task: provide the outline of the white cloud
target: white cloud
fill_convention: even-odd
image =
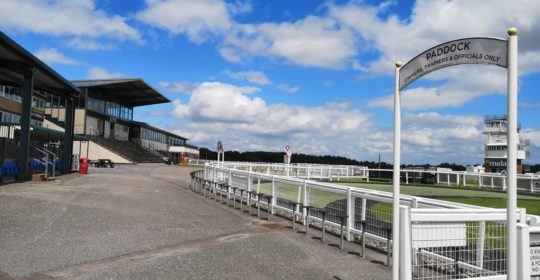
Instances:
[[[504,69],[491,67],[489,72],[484,70],[490,66],[478,65],[475,67],[462,66],[442,69],[432,74],[427,80],[438,80],[448,77],[448,81],[441,85],[413,87],[402,91],[401,105],[404,110],[427,110],[461,106],[478,98],[489,95],[497,94],[502,95],[506,93],[506,74]],[[366,101],[366,104],[370,107],[379,107],[393,110],[393,95],[388,95]]]
[[[160,81],[159,86],[167,90],[172,91],[178,93],[183,93],[190,94],[198,85],[197,83],[181,82],[161,82]]]
[[[265,56],[271,58],[282,58],[288,62],[303,66],[327,68],[343,68],[348,60],[352,58],[356,53],[355,45],[356,39],[352,32],[346,28],[340,28],[336,21],[330,18],[309,16],[298,21],[290,22],[235,25],[234,32],[227,34],[226,38],[220,47],[220,51],[224,58],[234,62],[242,61],[255,56]]]
[[[465,115],[443,115],[439,113],[435,112],[422,112],[424,113],[412,114],[406,114],[403,118],[402,124],[405,126],[418,127],[443,127],[468,126],[479,127],[483,122],[483,118],[479,116]]]
[[[361,64],[358,60],[354,60],[352,66],[353,69],[359,71],[365,72],[369,71],[369,69]]]
[[[226,74],[230,77],[236,79],[242,79],[258,85],[267,85],[272,83],[268,77],[261,71],[247,71],[235,72],[225,71],[225,75]]]
[[[402,126],[402,133],[403,153],[410,162],[419,162],[423,161],[434,162],[449,161],[473,163],[477,163],[481,162],[483,155],[483,149],[484,137],[482,133],[483,125],[483,118],[479,116],[469,115],[445,115],[434,112],[411,114],[406,114],[403,119]]]
[[[194,42],[200,43],[204,41],[209,37],[213,35],[219,35],[229,29],[231,25],[230,15],[225,2],[221,0],[146,0],[147,8],[136,15],[138,19],[148,24],[164,29],[173,34],[185,34]]]
[[[540,130],[527,129],[527,130],[522,131],[521,136],[526,139],[529,139],[530,141],[531,146],[538,148],[540,148]]]
[[[396,1],[385,1],[375,6],[368,5],[361,1],[351,1],[345,4],[326,3],[319,8],[320,16],[308,15],[304,18],[292,21],[252,23],[238,23],[233,17],[238,14],[249,13],[253,9],[252,1],[196,0],[146,0],[147,7],[136,15],[139,20],[174,34],[184,34],[193,42],[200,43],[210,39],[215,39],[220,53],[226,60],[237,63],[243,63],[258,56],[281,60],[301,66],[339,69],[352,65],[353,69],[367,72],[371,75],[392,75],[394,61],[398,59],[405,61],[413,57],[420,52],[436,44],[457,38],[471,36],[483,36],[506,37],[506,28],[516,25],[520,30],[520,51],[525,58],[520,67],[523,73],[540,70],[539,64],[540,58],[540,39],[535,34],[539,33],[540,29],[535,22],[540,9],[540,3],[527,0],[509,2],[505,0],[493,0],[488,7],[483,2],[460,0],[455,1],[437,0],[416,0],[410,17],[403,19],[394,14],[387,14],[389,7],[396,5]],[[378,58],[360,61],[355,57],[360,53],[378,53]]]
[[[535,34],[539,34],[540,28],[535,23],[540,10],[540,2],[525,0],[516,1],[494,0],[487,7],[484,2],[461,0],[452,1],[440,0],[419,0],[415,2],[411,16],[406,19],[400,19],[395,15],[379,16],[383,8],[364,5],[353,2],[343,5],[329,5],[330,15],[334,17],[342,24],[356,31],[358,35],[366,41],[371,48],[380,52],[380,58],[370,63],[370,70],[380,74],[387,75],[392,74],[393,62],[399,59],[406,61],[412,58],[419,53],[437,44],[457,38],[480,36],[506,37],[506,30],[512,26],[516,26],[524,34],[520,38],[520,49],[523,54],[531,50],[538,51],[540,40]],[[533,63],[525,61],[521,67],[527,68]]]
[[[295,93],[299,91],[299,86],[290,86],[284,83],[280,83],[282,84],[278,84],[277,87],[279,90],[284,91],[290,93]]]
[[[54,48],[45,48],[38,50],[35,54],[36,57],[48,64],[58,64],[75,65],[79,64],[79,62],[71,58],[67,57]]]
[[[249,13],[253,11],[253,5],[251,0],[245,0],[247,1],[240,0],[236,0],[231,3],[227,3],[229,12],[234,15],[239,14],[245,14]]]
[[[310,107],[282,104],[269,104],[261,98],[250,96],[256,89],[215,82],[206,82],[198,85],[192,92],[190,100],[186,104],[176,99],[171,115],[183,121],[176,127],[179,133],[187,136],[195,144],[214,148],[216,140],[223,140],[228,149],[245,150],[271,150],[280,151],[285,143],[291,144],[296,152],[317,154],[333,154],[363,159],[375,159],[378,154],[382,154],[383,158],[391,159],[393,135],[391,129],[382,128],[376,123],[372,115],[353,108],[348,103],[328,103],[321,106]],[[481,162],[483,142],[482,130],[482,118],[477,116],[444,115],[432,112],[405,115],[403,131],[403,162],[424,162],[439,163],[442,158],[449,161],[472,163]]]
[[[215,82],[205,82],[197,86],[192,92],[190,102],[186,105],[176,101],[174,105],[175,109],[172,114],[176,116],[184,117],[188,116],[193,119],[204,121],[243,123],[255,118],[259,114],[264,114],[266,105],[264,100],[260,98],[249,98],[246,94],[257,92],[260,89],[252,87],[241,87]]]
[[[76,49],[92,51],[97,50],[112,50],[117,49],[117,47],[115,43],[111,42],[106,42],[102,40],[84,37],[75,37],[70,39],[65,42],[66,46]]]
[[[89,70],[87,78],[90,79],[108,79],[125,78],[126,76],[125,74],[117,72],[110,72],[107,70],[103,68],[99,67],[91,67]]]
[[[519,104],[523,107],[528,108],[536,108],[540,107],[540,102],[522,102]]]
[[[137,42],[141,42],[141,35],[138,30],[127,23],[125,18],[117,15],[109,16],[105,11],[96,9],[94,1],[90,0],[52,0],[48,1],[34,0],[21,1],[17,0],[4,0],[0,2],[0,10],[5,11],[0,18],[0,28],[24,32],[30,32],[56,36],[65,36],[82,40],[86,40],[105,39],[117,41],[124,41],[128,40]]]

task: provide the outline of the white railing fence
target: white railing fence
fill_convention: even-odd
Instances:
[[[401,228],[401,251],[400,262],[402,269],[402,279],[506,279],[506,209],[412,209],[403,205],[400,210]],[[520,208],[521,223],[526,222],[525,210]]]
[[[346,179],[363,179],[367,181],[386,183],[391,183],[393,169],[369,169],[363,166],[333,165],[297,164],[292,164],[288,166],[280,163],[260,163],[238,162],[224,162],[219,166],[230,168],[274,175],[297,177],[310,180],[329,181],[340,181]],[[401,181],[405,184],[435,184],[443,186],[456,186],[472,188],[492,189],[502,191],[506,191],[506,176],[501,174],[493,173],[477,173],[457,171],[415,170],[401,169]],[[540,192],[540,175],[521,174],[517,176],[517,187],[519,191],[526,192]],[[196,165],[216,164],[216,161],[200,160],[193,159],[188,163]]]
[[[204,170],[195,174],[191,188],[209,196],[225,195],[229,199],[254,204],[270,213],[298,220],[313,227],[321,228],[338,233],[343,225],[345,232],[345,239],[349,241],[362,241],[362,235],[369,245],[388,252],[391,247],[392,225],[392,193],[351,187],[330,183],[272,174],[272,170],[279,171],[279,167],[270,170],[254,165],[226,167],[208,163]],[[405,208],[401,213],[402,225],[400,236],[405,236],[407,242],[400,242],[401,246],[407,243],[406,255],[401,256],[403,279],[453,279],[458,278],[503,279],[506,268],[506,210],[488,208],[425,198],[402,195],[400,205]],[[538,223],[539,217],[525,215],[525,211],[521,209],[520,222],[524,224],[529,220]],[[259,198],[269,196],[269,200]]]

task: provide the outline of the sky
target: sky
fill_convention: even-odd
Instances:
[[[371,161],[392,161],[394,61],[406,62],[425,50],[443,42],[466,37],[488,37],[507,38],[507,28],[518,27],[519,55],[519,103],[518,114],[522,129],[521,137],[530,139],[531,158],[526,163],[540,163],[540,96],[536,88],[540,83],[540,0],[453,0],[361,1],[212,0],[1,0],[0,10],[5,11],[0,19],[1,30],[68,79],[141,78],[170,99],[172,103],[135,108],[134,118],[187,137],[192,145],[214,149],[218,140],[222,141],[226,150],[251,151],[282,151],[287,143],[295,153],[327,154]],[[483,123],[485,115],[506,114],[506,70],[500,67],[485,65],[461,65],[436,71],[417,80],[402,92],[402,163],[429,163],[454,162],[462,164],[482,164],[484,144]]]

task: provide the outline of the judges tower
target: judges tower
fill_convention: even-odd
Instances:
[[[508,129],[507,124],[507,116],[504,115],[485,116],[485,127],[484,132],[487,136],[487,141],[485,145],[485,160],[484,165],[486,172],[498,173],[502,172],[506,172],[507,164],[507,133]],[[529,148],[529,140],[520,138],[519,135],[521,127],[522,126],[518,125],[518,140],[517,163],[517,174],[522,174],[522,160],[527,159],[529,156],[528,146]]]

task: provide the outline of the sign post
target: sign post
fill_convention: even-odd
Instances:
[[[400,70],[402,63],[399,61],[395,61],[395,76],[394,99],[394,141],[393,158],[394,156],[393,165],[393,219],[392,242],[392,275],[395,280],[399,279],[399,259],[400,255],[399,250],[399,242],[400,222],[399,218],[400,200],[400,155],[401,133],[401,106],[400,102],[401,100],[399,84],[400,86]]]
[[[507,40],[483,37],[465,38],[447,42],[433,47],[420,54],[401,67],[401,62],[397,61],[395,65],[394,122],[394,137],[393,210],[392,252],[393,256],[393,280],[399,279],[399,217],[400,173],[401,114],[400,91],[419,78],[429,73],[442,68],[462,64],[487,64],[507,68],[508,89],[507,114],[508,121],[507,144],[508,153],[507,162],[507,275],[508,280],[517,280],[517,194],[516,190],[517,182],[517,75],[517,28],[509,28]]]
[[[224,164],[224,149],[223,145],[221,141],[218,141],[217,144],[217,156],[218,166],[220,166],[223,161]]]
[[[517,28],[510,28],[508,31],[508,70],[507,74],[508,78],[507,115],[508,126],[507,135],[507,149],[508,153],[507,168],[507,249],[507,258],[508,262],[507,279],[512,280],[517,279],[517,213],[516,215],[517,207],[517,138]]]
[[[290,145],[286,145],[285,148],[285,161],[287,172],[287,176],[290,176],[290,164],[291,160],[292,152]]]

